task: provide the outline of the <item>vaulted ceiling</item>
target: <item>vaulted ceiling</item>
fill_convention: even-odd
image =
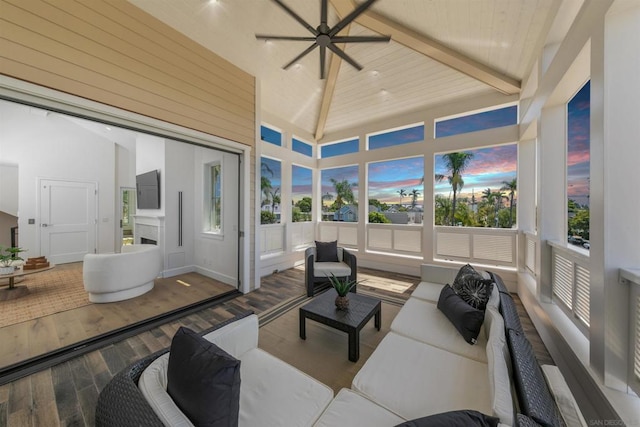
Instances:
[[[255,33],[301,36],[310,36],[309,32],[272,0],[129,0],[135,5],[255,76],[258,82],[260,105],[263,110],[315,136],[318,141],[326,134],[368,122],[469,97],[498,92],[508,94],[519,93],[521,82],[539,54],[560,5],[560,0],[379,0],[347,28],[350,35],[392,35],[389,43],[356,43],[346,45],[345,52],[365,68],[359,71],[332,54],[326,80],[319,79],[320,65],[317,51],[306,56],[286,71],[282,68],[312,43],[306,42],[255,39]],[[320,23],[320,0],[281,0],[314,28]],[[331,27],[358,5],[352,0],[330,0],[328,22]]]

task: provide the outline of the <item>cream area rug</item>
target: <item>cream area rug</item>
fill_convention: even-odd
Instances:
[[[360,358],[356,363],[348,361],[348,338],[347,334],[311,320],[306,319],[306,340],[302,340],[299,336],[299,308],[310,300],[306,300],[290,309],[280,316],[261,326],[259,333],[259,347],[330,387],[337,393],[342,388],[349,388],[354,377],[387,333],[391,323],[402,306],[392,302],[382,301],[382,326],[380,332],[375,328],[373,318],[366,324],[360,332]]]
[[[29,289],[29,293],[19,298],[4,301],[0,301],[0,327],[3,327],[52,314],[77,308],[91,304],[87,293],[84,289],[82,274],[82,262],[59,265],[52,269],[44,272],[25,276],[16,286],[24,286]],[[0,284],[4,290],[7,286]]]

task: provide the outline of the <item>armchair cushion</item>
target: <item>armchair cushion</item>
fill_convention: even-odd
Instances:
[[[339,262],[338,256],[337,241],[325,242],[316,241],[316,262]]]

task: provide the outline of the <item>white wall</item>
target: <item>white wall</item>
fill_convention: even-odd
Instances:
[[[238,275],[238,200],[239,194],[238,179],[239,167],[237,155],[203,148],[196,148],[192,165],[195,186],[194,199],[195,216],[192,229],[194,237],[194,263],[200,273],[217,279],[229,284],[237,285]],[[204,190],[204,169],[205,165],[219,160],[222,165],[222,189],[223,203],[222,232],[218,234],[207,233],[203,232]]]
[[[165,140],[165,162],[164,166],[165,184],[162,188],[162,197],[164,201],[165,221],[165,262],[166,274],[172,275],[188,271],[194,271],[194,241],[193,224],[195,216],[196,205],[194,185],[194,174],[193,167],[195,151],[200,149],[194,146],[170,140]],[[179,246],[178,199],[181,190],[183,198],[182,212],[183,216],[182,231],[183,235],[182,246]]]
[[[19,180],[18,164],[0,164],[0,211],[13,216],[18,216],[18,202]],[[0,159],[2,159],[2,148],[0,145]]]
[[[96,182],[98,187],[98,222],[97,243],[99,252],[113,252],[115,221],[114,210],[115,152],[114,143],[86,129],[75,124],[61,115],[1,101],[0,106],[0,163],[11,163],[19,165],[19,197],[18,206],[19,216],[20,246],[29,250],[28,256],[39,256],[38,225],[38,181],[40,178]],[[36,224],[28,224],[28,219],[35,219]]]

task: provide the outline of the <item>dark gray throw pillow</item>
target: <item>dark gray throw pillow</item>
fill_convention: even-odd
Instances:
[[[437,306],[456,328],[466,341],[471,344],[475,344],[484,320],[484,311],[476,309],[468,304],[459,296],[455,293],[451,287],[447,284],[443,288],[440,294]]]
[[[337,241],[325,242],[316,241],[316,258],[315,262],[338,262]]]
[[[471,410],[460,410],[436,414],[407,421],[395,427],[469,427],[496,427],[499,422],[498,418],[486,415],[477,411]]]
[[[183,413],[197,426],[224,427],[237,426],[239,413],[240,377],[240,361],[234,358],[216,345],[187,328],[181,327],[176,333],[172,341],[167,372],[167,392]]]

